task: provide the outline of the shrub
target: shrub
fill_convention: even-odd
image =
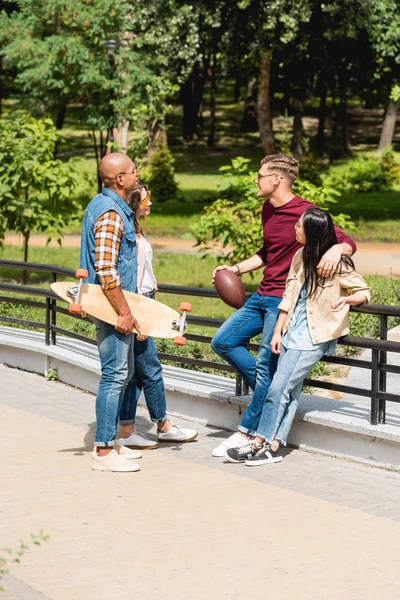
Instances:
[[[175,177],[174,160],[170,151],[166,145],[161,143],[156,146],[150,160],[148,184],[153,198],[158,202],[165,202],[169,200],[181,200],[183,199],[178,187]]]
[[[381,156],[381,163],[386,175],[388,182],[393,185],[400,183],[400,163],[396,162],[394,152],[392,147],[388,146],[382,151]]]
[[[324,184],[333,189],[341,193],[348,192],[377,192],[388,191],[391,186],[390,175],[383,161],[377,158],[371,158],[359,157],[338,165],[332,166],[324,179]]]

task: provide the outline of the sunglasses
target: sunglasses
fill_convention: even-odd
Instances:
[[[148,190],[147,195],[142,201],[140,204],[140,208],[144,209],[148,207],[151,200],[151,191],[149,191]]]

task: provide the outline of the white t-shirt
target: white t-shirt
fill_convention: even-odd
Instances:
[[[139,292],[142,294],[148,293],[154,290],[155,284],[155,280],[152,266],[153,256],[153,252],[150,244],[145,236],[141,236],[141,244],[143,241],[144,253],[144,266],[143,277],[140,286]]]

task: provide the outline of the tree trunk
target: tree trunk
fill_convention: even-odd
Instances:
[[[199,136],[199,131],[198,127],[200,123],[201,118],[200,114],[203,95],[204,83],[204,66],[200,61],[196,61],[189,77],[185,83],[181,87],[181,100],[183,108],[183,139],[190,140]]]
[[[99,172],[99,166],[101,158],[101,156],[99,148],[97,143],[96,134],[95,130],[93,128],[92,133],[93,143],[95,152],[96,164],[96,173],[97,179],[98,193],[100,193],[102,189],[102,181]]]
[[[241,74],[239,70],[235,70],[235,78],[234,91],[233,98],[235,103],[239,102],[240,96],[240,92],[242,80],[241,78]]]
[[[316,138],[316,146],[317,152],[320,156],[324,153],[325,147],[325,125],[327,110],[326,104],[327,90],[325,82],[323,82],[321,86],[320,98],[319,109],[319,115],[318,130]]]
[[[396,124],[398,105],[399,107],[399,101],[390,101],[386,109],[381,132],[378,148],[378,150],[380,153],[383,149],[392,144]]]
[[[349,130],[349,123],[348,112],[346,92],[341,93],[340,106],[341,125],[342,131],[342,138],[343,148],[346,153],[350,153],[352,149],[351,144]]]
[[[67,103],[62,103],[59,107],[59,108],[56,119],[56,129],[60,131],[63,127],[65,121],[67,110]]]
[[[273,134],[271,108],[270,107],[270,79],[271,57],[270,53],[265,53],[260,62],[259,71],[257,105],[257,117],[261,143],[264,155],[273,154],[276,152],[275,147],[275,143]]]
[[[126,154],[128,147],[128,140],[129,124],[129,120],[125,120],[119,127],[118,129],[119,151]]]
[[[211,69],[211,81],[210,100],[209,104],[210,114],[210,124],[209,135],[207,141],[207,146],[211,147],[215,147],[215,135],[216,113],[216,51],[214,48],[213,59]]]
[[[295,111],[293,123],[293,130],[292,147],[293,153],[296,158],[300,158],[304,153],[302,143],[302,139],[304,132],[302,117],[303,103],[300,99],[296,98],[294,100],[294,109]]]

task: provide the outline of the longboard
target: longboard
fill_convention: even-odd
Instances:
[[[132,313],[139,323],[142,333],[149,336],[163,338],[174,338],[174,342],[178,345],[183,345],[187,342],[183,335],[186,330],[186,312],[190,312],[191,304],[182,302],[179,309],[183,311],[182,315],[176,311],[160,302],[128,291],[123,291]],[[84,283],[81,277],[79,283],[75,284],[71,282],[58,282],[51,284],[52,291],[70,304],[70,313],[85,313],[110,324],[115,325],[117,321],[117,313],[99,285]],[[80,277],[80,269],[76,275]]]

